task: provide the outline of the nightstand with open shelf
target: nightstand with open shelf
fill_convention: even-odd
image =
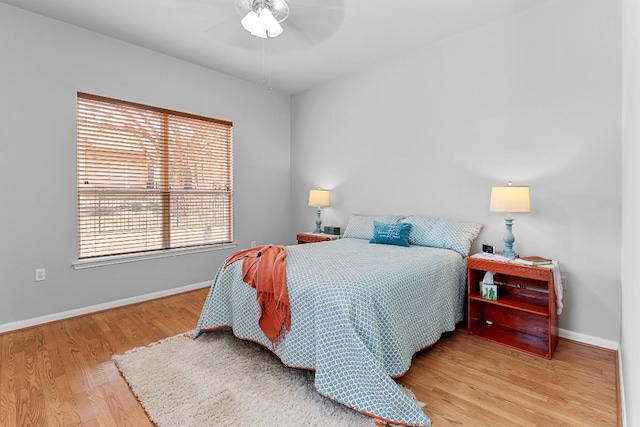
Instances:
[[[551,359],[558,342],[558,321],[553,274],[551,268],[526,266],[514,263],[496,261],[478,258],[467,258],[468,333],[506,345],[539,356]],[[483,299],[480,293],[479,285],[487,271],[494,273],[494,282],[498,284],[498,300]]]

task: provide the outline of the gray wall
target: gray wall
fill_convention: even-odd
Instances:
[[[635,267],[640,257],[639,245],[640,237],[640,150],[640,6],[636,0],[623,0],[623,96],[622,169],[623,173],[622,184],[623,209],[622,214],[622,314],[621,339],[622,379],[626,404],[626,425],[631,426],[640,425],[640,366],[637,362],[640,358],[640,341],[637,336],[640,325],[640,285]]]
[[[235,236],[239,248],[249,247],[249,242],[290,243],[290,97],[249,83],[0,3],[0,325],[4,324],[211,280],[218,266],[233,250],[217,251],[75,271],[71,265],[76,259],[76,92],[81,91],[230,121],[234,122],[234,144]],[[47,274],[46,282],[34,282],[34,270],[45,266]]]
[[[561,0],[544,3],[529,11],[474,29],[292,97],[291,155],[293,232],[313,229],[314,211],[305,204],[309,188],[321,186],[332,190],[332,206],[323,211],[324,224],[345,226],[350,213],[390,213],[441,216],[481,222],[486,225],[477,242],[503,246],[503,215],[488,212],[490,187],[510,181],[530,185],[532,213],[515,215],[515,249],[522,254],[535,254],[558,259],[568,284],[560,328],[612,342],[619,340],[620,310],[621,129],[620,2],[605,0]]]

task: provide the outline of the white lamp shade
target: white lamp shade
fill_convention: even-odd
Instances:
[[[242,26],[247,30],[247,31],[252,32],[254,28],[257,28],[259,19],[258,14],[254,11],[249,11],[241,21]]]
[[[309,191],[309,196],[308,205],[314,207],[325,207],[330,206],[330,194],[329,190],[321,189],[313,189]]]
[[[283,33],[283,29],[279,23],[272,14],[270,10],[266,9],[262,9],[259,15],[260,22],[263,29],[265,30],[269,37],[276,37]]]
[[[253,35],[261,38],[276,37],[283,33],[283,29],[278,21],[268,9],[264,8],[258,12],[253,11],[249,11],[241,21],[242,26]]]
[[[530,207],[529,186],[494,186],[491,191],[490,208],[490,212],[519,213],[530,213]]]
[[[262,28],[260,24],[256,24],[256,25],[252,31],[251,30],[251,35],[262,38],[267,38],[266,30],[263,28]]]

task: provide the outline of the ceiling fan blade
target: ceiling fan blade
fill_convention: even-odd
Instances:
[[[194,3],[199,3],[208,5],[215,4],[222,5],[226,5],[231,4],[232,7],[233,5],[233,0],[180,0],[173,0],[177,3],[189,2]]]
[[[283,23],[284,31],[282,35],[270,41],[271,50],[277,53],[287,52],[293,50],[301,48],[307,48],[315,44],[314,41],[307,36],[297,27],[293,21],[288,20]]]
[[[260,39],[253,36],[242,27],[240,20],[234,13],[233,16],[228,17],[225,19],[205,30],[205,34],[215,41],[231,46],[250,51],[261,50]]]
[[[304,34],[311,41],[315,44],[326,39],[334,33],[338,29],[344,18],[343,10],[339,9],[328,9],[302,6],[298,8],[293,12],[288,20],[296,26],[298,30]],[[287,20],[282,24],[286,27]]]
[[[344,8],[338,7],[333,8],[329,7],[312,5],[297,5],[291,8],[291,16],[303,16],[316,19],[320,21],[327,19],[334,21],[338,19],[342,20],[344,15]]]
[[[202,24],[210,26],[215,26],[227,19],[237,16],[236,14],[232,0],[175,0],[174,3],[176,6],[173,11],[173,20],[182,20],[184,25],[194,28]],[[199,28],[207,28],[203,26]]]
[[[291,8],[297,8],[298,6],[313,7],[325,9],[331,8],[336,9],[344,9],[344,0],[287,0]]]

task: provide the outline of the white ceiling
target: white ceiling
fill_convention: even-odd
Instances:
[[[527,9],[548,0],[288,0],[291,11],[289,19],[283,22],[284,34],[265,43],[261,39],[252,36],[242,28],[232,0],[0,0],[5,3],[31,11],[256,83],[262,83],[268,75],[272,87],[288,93],[295,93],[329,80],[432,42]]]

